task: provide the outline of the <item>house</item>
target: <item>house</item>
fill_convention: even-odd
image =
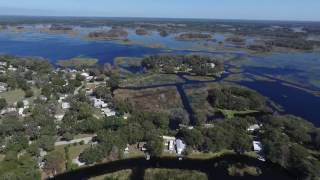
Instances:
[[[90,76],[87,72],[83,72],[82,74],[81,72],[81,76],[85,77],[86,78]]]
[[[246,131],[253,132],[260,129],[260,126],[257,124],[255,124],[250,126],[246,129],[248,130]]]
[[[138,149],[140,149],[142,151],[146,151],[147,149],[146,148],[146,144],[148,143],[144,142],[139,142],[138,145]]]
[[[102,99],[98,99],[94,97],[92,99],[94,107],[97,108],[101,108],[101,107],[104,102],[105,101],[100,100]]]
[[[106,115],[108,117],[115,116],[116,114],[116,112],[108,108],[103,108],[101,109],[102,113],[102,114]]]
[[[0,66],[5,67],[7,66],[7,62],[5,62],[1,61],[0,64]]]
[[[18,114],[23,117],[25,116],[24,113],[24,108],[19,108],[18,110]]]
[[[175,143],[176,145],[176,150],[178,155],[181,155],[184,150],[185,150],[186,146],[182,140],[180,139],[176,139]]]
[[[33,80],[29,80],[26,82],[30,85],[35,85],[37,83]]]
[[[129,146],[128,143],[125,149],[124,148],[124,153],[127,154],[129,153]]]
[[[64,114],[62,112],[61,114],[57,114],[53,117],[55,117],[57,121],[62,121],[62,120],[64,116]]]
[[[4,92],[7,91],[8,87],[8,85],[6,83],[0,82],[0,92]]]
[[[40,94],[39,99],[43,101],[47,101],[48,99],[46,96],[42,95],[41,95]]]
[[[89,81],[93,79],[95,77],[88,75],[90,74],[86,72],[82,72],[84,73],[81,73],[81,76],[85,77],[86,81]]]
[[[169,151],[173,151],[175,150],[174,145],[176,144],[174,144],[176,139],[175,137],[167,136],[162,136],[164,143],[164,144],[167,148]]]
[[[69,96],[66,94],[62,95],[59,97],[59,98],[58,102],[61,103],[63,102],[61,101],[63,101]]]
[[[259,141],[253,141],[253,150],[256,152],[261,152],[262,150],[262,143]]]
[[[63,102],[61,106],[63,110],[64,109],[69,109],[70,107],[70,103],[66,102]]]
[[[11,65],[10,65],[8,69],[10,71],[17,71],[17,68],[16,68]]]
[[[216,65],[213,63],[208,63],[208,66],[213,69],[214,69]]]
[[[170,151],[174,151],[174,141],[172,140],[171,139],[168,143],[168,150]]]
[[[13,107],[9,107],[8,109],[7,107],[7,111],[8,113],[12,112],[16,112],[17,110],[17,109]]]
[[[263,147],[261,142],[259,141],[253,141],[253,149],[257,154],[257,159],[261,161],[265,162],[266,160],[263,154]]]
[[[129,114],[127,113],[126,112],[123,116],[123,119],[126,120],[129,118]]]
[[[29,108],[30,103],[29,102],[28,100],[23,100],[23,104],[25,109]]]

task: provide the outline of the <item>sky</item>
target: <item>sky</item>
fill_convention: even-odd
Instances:
[[[40,16],[85,16],[108,17],[149,17],[172,18],[193,18],[226,19],[241,19],[264,20],[299,20],[320,21],[320,0],[0,0],[0,15],[17,15]]]

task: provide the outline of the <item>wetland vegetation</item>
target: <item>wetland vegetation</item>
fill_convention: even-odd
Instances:
[[[78,177],[85,177],[84,172],[102,179],[115,179],[141,177],[148,179],[160,179],[164,177],[179,179],[209,179],[214,176],[208,171],[215,168],[212,172],[221,172],[223,178],[253,178],[316,179],[320,177],[319,150],[320,145],[319,120],[319,113],[316,109],[320,104],[319,97],[315,96],[319,91],[319,42],[306,37],[319,35],[320,29],[317,23],[254,22],[248,21],[222,22],[210,20],[203,22],[195,22],[191,20],[167,20],[158,19],[136,20],[97,18],[59,18],[53,21],[51,17],[35,18],[20,17],[13,20],[5,16],[0,22],[2,29],[0,33],[0,51],[18,56],[0,56],[1,70],[0,80],[3,91],[0,95],[1,120],[0,125],[1,145],[0,178],[11,178],[38,179],[56,175]],[[166,141],[167,137],[181,140],[186,146],[181,155],[171,148]],[[60,32],[53,34],[37,29],[38,24],[51,28],[50,32]],[[293,27],[303,26],[303,32],[294,32]],[[258,141],[263,145],[259,152],[254,147]],[[162,46],[151,48],[146,47],[155,42]],[[221,154],[221,162],[212,163],[207,159],[218,160]],[[126,44],[120,44],[118,40],[131,41]],[[46,46],[38,46],[42,42],[47,42]],[[115,174],[102,174],[123,170]],[[225,160],[225,152],[231,153]],[[137,168],[136,164],[142,165],[142,170]],[[40,50],[30,51],[37,46]],[[253,131],[249,130],[252,126],[257,127]],[[54,49],[58,44],[61,49]],[[18,48],[7,48],[14,45]],[[38,58],[28,56],[43,56]],[[150,156],[150,161],[144,160]],[[178,156],[184,159],[179,161]]]

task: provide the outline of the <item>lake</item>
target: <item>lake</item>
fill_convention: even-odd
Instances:
[[[99,59],[99,63],[112,63],[115,57],[139,57],[156,54],[169,52],[174,53],[189,53],[192,51],[184,50],[171,50],[174,49],[187,49],[198,46],[198,42],[187,42],[175,40],[174,35],[162,37],[156,32],[152,32],[147,36],[139,36],[135,34],[133,30],[129,30],[129,40],[138,44],[132,45],[125,45],[118,42],[106,41],[94,41],[86,40],[83,36],[62,34],[51,34],[35,32],[0,32],[0,54],[8,54],[20,56],[36,56],[48,59],[53,63],[61,59],[68,59],[79,56],[90,57]],[[320,53],[281,53],[261,56],[250,56],[249,60],[240,66],[246,71],[252,74],[265,75],[284,78],[298,83],[306,85],[306,88],[320,92]],[[315,125],[320,126],[320,98],[303,90],[285,85],[278,81],[274,82],[264,81],[255,81],[251,82],[238,82],[240,84],[256,90],[278,104],[281,105],[286,112],[292,114],[302,117],[314,123]],[[146,46],[158,43],[164,45],[168,48],[150,48]],[[224,40],[224,35],[218,33],[213,36],[219,40]],[[247,38],[250,42],[255,41],[251,38]],[[212,44],[217,42],[208,42]],[[140,43],[145,45],[137,45]],[[186,103],[185,107],[188,107]]]

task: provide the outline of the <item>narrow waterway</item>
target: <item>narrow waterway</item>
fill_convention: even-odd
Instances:
[[[140,180],[144,179],[145,170],[151,168],[177,169],[184,170],[196,170],[207,174],[209,180],[232,180],[236,179],[253,180],[257,179],[260,180],[268,180],[273,179],[290,180],[296,178],[293,176],[284,169],[278,165],[274,164],[270,162],[263,162],[251,157],[240,155],[230,154],[211,159],[187,159],[179,160],[176,158],[171,158],[167,157],[161,158],[153,158],[148,161],[143,158],[126,159],[93,166],[83,168],[55,176],[53,179],[59,180],[63,179],[70,180],[78,180],[87,179],[91,177],[95,177],[104,174],[116,172],[122,170],[131,169],[132,171],[131,180]],[[261,174],[258,176],[254,176],[246,174],[243,176],[229,176],[228,169],[229,165],[238,163],[241,163],[250,166],[258,167],[261,171]]]

